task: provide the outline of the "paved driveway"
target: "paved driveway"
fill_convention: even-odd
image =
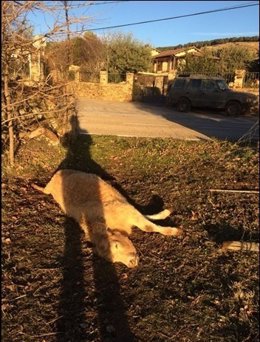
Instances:
[[[161,106],[154,106],[142,103],[136,102],[123,103],[117,102],[79,98],[78,101],[78,113],[80,129],[82,133],[102,135],[110,135],[140,137],[171,137],[176,139],[191,140],[207,139],[214,138],[232,140],[237,140],[247,132],[255,123],[258,119],[250,117],[230,118],[220,114],[216,114],[204,111],[202,112],[180,113],[172,109]],[[254,139],[257,139],[258,130],[255,130]]]

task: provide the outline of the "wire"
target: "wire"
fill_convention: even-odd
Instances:
[[[109,1],[99,2],[101,1],[97,2],[88,4],[88,6],[102,5],[109,4],[117,3],[128,2],[127,0],[122,0],[124,1],[120,0],[122,1]]]
[[[81,33],[85,31],[95,31],[109,29],[124,27],[136,25],[145,24],[155,22],[178,19],[188,17],[196,16],[205,14],[209,14],[213,13],[226,11],[248,7],[255,6],[259,4],[257,3],[250,3],[243,5],[224,8],[207,11],[199,12],[188,14],[177,16],[165,18],[150,20],[139,22],[125,24],[119,25],[110,26],[98,28],[92,28],[94,29],[88,28],[87,30],[83,29],[79,30],[71,31],[72,34],[79,33]],[[55,34],[56,36],[59,35],[63,35],[64,33],[65,32],[60,32]],[[46,32],[45,36],[47,37],[50,35]],[[124,2],[126,1],[122,1],[120,2]]]
[[[130,26],[144,24],[155,22],[170,20],[178,19],[188,17],[196,16],[200,15],[213,13],[226,11],[230,10],[237,9],[254,6],[259,5],[258,3],[253,3],[255,4],[251,4],[236,6],[225,8],[217,9],[208,11],[198,12],[190,14],[183,15],[165,18],[150,20],[132,23],[125,24],[119,25],[110,26],[98,28],[88,29],[88,31],[96,31],[100,30],[117,28]],[[80,31],[74,31],[77,32],[82,32]]]

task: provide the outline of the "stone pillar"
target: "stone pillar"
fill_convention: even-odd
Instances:
[[[162,94],[163,92],[163,81],[164,77],[162,76],[158,76],[160,77],[155,77],[155,87],[159,89]]]
[[[243,86],[243,84],[245,76],[246,71],[244,70],[235,70],[234,89],[235,88],[242,88]]]
[[[172,71],[168,73],[168,81],[172,80],[176,77],[177,71],[175,70],[170,70]]]
[[[106,71],[100,71],[100,84],[107,84],[108,82],[108,72]]]
[[[75,65],[70,65],[69,67],[69,71],[70,71],[74,72],[75,78],[73,79],[77,82],[81,81],[80,80],[80,67]]]
[[[37,82],[39,82],[41,78],[40,58],[39,52],[40,51],[36,51],[32,57],[30,66],[31,70],[30,69],[31,80]]]
[[[75,70],[74,74],[75,72],[75,80],[76,82],[80,82],[80,74],[79,70]]]
[[[126,73],[126,81],[129,85],[133,85],[134,81],[134,73]]]

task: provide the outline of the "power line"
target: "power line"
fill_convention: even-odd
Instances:
[[[94,31],[124,27],[131,26],[150,23],[155,22],[178,19],[188,17],[197,16],[205,14],[209,14],[213,13],[226,11],[248,7],[255,6],[259,4],[257,3],[248,3],[248,4],[237,6],[229,7],[218,9],[206,11],[199,12],[188,14],[171,17],[158,19],[150,20],[139,22],[111,26],[98,28],[92,28],[94,29],[88,28],[87,30],[83,28],[83,29],[79,30],[71,31],[72,34],[78,33],[82,33],[85,31]],[[60,32],[55,34],[56,35],[63,35],[64,33],[65,32]],[[47,37],[50,35],[48,33],[44,35]],[[123,2],[127,2],[125,1],[120,1]]]
[[[123,27],[138,25],[150,23],[177,19],[188,17],[196,16],[200,15],[213,13],[226,11],[236,9],[238,9],[243,8],[260,5],[257,3],[253,3],[255,4],[251,4],[236,6],[218,9],[206,11],[193,13],[191,14],[181,15],[172,17],[157,19],[144,21],[132,23],[104,27],[98,28],[88,29],[88,31],[95,31],[107,29],[111,29]],[[76,33],[83,32],[81,31],[73,31]]]
[[[128,0],[120,0],[116,1],[107,1],[99,2],[101,1],[97,2],[88,4],[88,6],[102,5],[109,4],[117,3],[128,2]]]

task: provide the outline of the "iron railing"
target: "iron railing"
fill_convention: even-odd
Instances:
[[[80,71],[79,76],[79,81],[83,82],[98,83],[100,82],[100,79],[99,72],[90,72]]]
[[[255,88],[259,87],[259,72],[248,72],[248,70],[245,74],[244,79],[242,85],[243,88]],[[197,73],[199,74],[208,76],[213,77],[220,77],[224,78],[227,84],[232,83],[234,83],[235,79],[235,72],[231,73],[208,73],[203,72],[201,73]],[[194,73],[178,73],[177,76],[193,74]]]
[[[126,80],[126,74],[124,73],[108,73],[108,83],[118,83],[125,82]]]
[[[243,87],[247,88],[258,88],[259,86],[259,72],[246,72],[243,84]]]

